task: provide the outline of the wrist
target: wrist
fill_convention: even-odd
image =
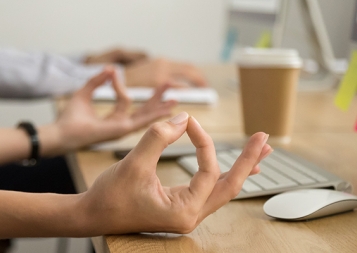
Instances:
[[[89,189],[88,191],[82,193],[76,204],[77,213],[80,214],[78,225],[78,233],[81,233],[81,236],[90,237],[98,236],[108,234],[109,232],[108,226],[111,227],[111,221],[108,225],[109,216],[111,215],[106,214],[105,207],[105,203],[103,203],[101,199],[98,199],[98,196],[94,196]]]
[[[48,194],[48,203],[52,204],[52,208],[48,208],[48,219],[47,224],[53,224],[54,230],[50,236],[82,237],[89,237],[93,235],[86,229],[90,223],[85,215],[83,215],[84,211],[81,205],[81,200],[84,193],[78,194],[68,194],[64,195],[54,194]]]
[[[41,232],[34,236],[41,237],[89,237],[93,235],[87,228],[89,227],[90,223],[81,204],[84,193],[76,194],[59,194],[47,193],[38,195],[40,199],[34,209],[42,210],[39,217],[36,213],[28,219],[36,222],[35,223]]]
[[[62,139],[61,134],[61,132],[59,128],[56,124],[48,124],[50,125],[45,125],[38,128],[38,135],[40,147],[40,156],[44,157],[48,157],[63,154],[67,151]]]
[[[69,195],[65,195],[67,198],[66,204],[58,215],[62,215],[61,212],[63,213],[63,218],[69,222],[64,225],[72,224],[68,227],[64,227],[65,234],[62,236],[67,236],[69,231],[73,237],[90,237],[103,235],[93,228],[93,221],[92,217],[88,213],[88,208],[83,199],[86,193],[81,193],[79,194]]]

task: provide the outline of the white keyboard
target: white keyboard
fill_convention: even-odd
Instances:
[[[261,170],[259,174],[248,177],[244,183],[241,191],[235,199],[247,198],[252,197],[275,194],[290,190],[306,188],[330,188],[341,191],[352,191],[351,185],[347,182],[307,161],[284,150],[280,149],[275,149],[273,153],[263,160],[259,165]],[[217,159],[222,173],[229,171],[236,159],[241,153],[241,149],[231,149],[217,152]],[[177,162],[192,175],[196,173],[198,169],[197,159],[195,155],[190,155],[179,158]]]

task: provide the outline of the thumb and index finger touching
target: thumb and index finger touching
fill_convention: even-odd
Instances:
[[[193,178],[191,185],[194,194],[203,194],[207,197],[214,186],[214,182],[219,178],[219,171],[215,156],[215,151],[213,141],[194,118],[189,116],[185,111],[180,113],[168,121],[154,123],[147,131],[133,150],[124,158],[129,162],[133,162],[139,166],[136,166],[138,174],[144,171],[143,173],[148,172],[148,168],[142,165],[147,165],[152,167],[150,173],[154,173],[156,166],[161,154],[166,147],[181,137],[186,131],[197,150],[198,161],[203,172],[202,175],[196,176]],[[207,175],[212,178],[211,173],[213,173],[213,180],[211,180],[211,186],[207,189],[207,182],[204,182]]]
[[[213,141],[194,118],[189,116],[186,112],[181,112],[181,113],[167,121],[154,123],[143,136],[134,149],[127,155],[126,159],[138,164],[138,169],[140,172],[140,165],[152,165],[154,171],[161,154],[166,147],[181,137],[186,131],[197,150],[198,161],[205,175],[209,174],[214,171],[215,177],[214,181],[218,180],[219,172],[215,156],[215,151]],[[199,176],[197,180],[194,177],[192,186],[194,190],[202,191],[207,183],[201,184],[202,180]]]
[[[175,141],[183,135],[186,131],[196,149],[197,158],[199,167],[199,171],[195,174],[190,183],[188,190],[183,193],[182,197],[192,200],[195,207],[201,208],[211,193],[219,177],[220,172],[216,158],[214,144],[211,138],[194,118],[189,116],[186,112],[181,112],[169,121],[156,123],[150,127],[148,131],[144,135],[136,147],[130,152],[126,158],[129,163],[133,162],[138,165],[133,167],[138,175],[151,175],[155,173],[157,163],[162,152],[167,146]],[[143,164],[148,165],[143,167]]]
[[[108,80],[112,81],[112,85],[115,92],[117,98],[118,106],[127,107],[129,103],[130,105],[130,100],[126,94],[125,86],[121,84],[118,79],[117,72],[114,66],[106,66],[101,73],[91,78],[76,94],[76,96],[82,97],[86,100],[92,100],[93,93],[95,89],[104,84]]]
[[[156,165],[163,150],[169,145],[181,137],[186,131],[192,142],[195,145],[199,171],[195,174],[190,183],[190,192],[199,198],[205,200],[213,193],[222,194],[229,194],[233,189],[222,190],[215,187],[220,174],[219,167],[217,162],[214,144],[211,138],[194,118],[189,116],[186,112],[182,112],[168,121],[155,123],[149,129],[144,135],[135,148],[128,154],[127,159],[137,164],[137,170],[141,170],[142,165],[151,165],[152,169],[151,173],[156,170]],[[237,160],[225,178],[226,182],[234,188],[233,191],[240,188],[244,181],[259,162],[263,153],[269,152],[270,146],[266,144],[268,136],[264,133],[256,133],[250,139],[246,145],[241,156]],[[144,172],[149,168],[145,168]]]

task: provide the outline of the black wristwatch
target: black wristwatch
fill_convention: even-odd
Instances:
[[[31,153],[29,158],[22,161],[22,165],[25,166],[33,166],[37,164],[38,163],[39,153],[39,140],[37,132],[33,124],[29,122],[21,122],[16,126],[19,128],[23,129],[29,135],[31,147]]]

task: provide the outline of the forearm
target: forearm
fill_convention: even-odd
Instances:
[[[0,164],[4,164],[10,162],[17,161],[29,158],[31,151],[31,146],[30,139],[28,135],[23,129],[15,128],[11,128],[7,129],[0,129],[0,140],[1,138],[0,147]],[[52,124],[43,126],[37,128],[38,135],[39,141],[39,157],[48,157],[57,155],[65,153],[66,151],[62,142],[60,131],[55,124]]]
[[[28,193],[8,191],[0,191],[0,238],[27,237],[59,237],[63,236],[70,237],[83,237],[90,236],[85,228],[89,222],[83,214],[83,207],[80,205],[82,194],[70,195],[66,195],[43,193]]]

